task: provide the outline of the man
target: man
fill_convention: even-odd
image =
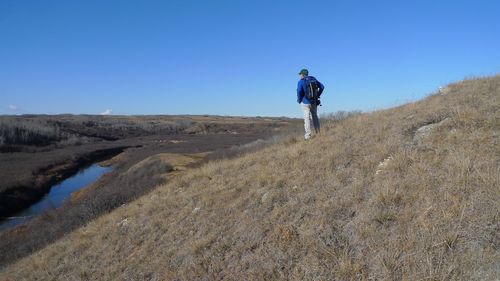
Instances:
[[[318,81],[312,76],[308,76],[308,69],[303,69],[299,72],[300,80],[298,81],[297,92],[297,102],[301,105],[304,115],[305,140],[310,139],[312,134],[311,127],[311,117],[313,124],[316,134],[320,132],[320,126],[319,119],[317,113],[317,108],[320,103],[319,98],[324,89],[324,85]]]

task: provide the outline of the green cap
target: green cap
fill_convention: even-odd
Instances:
[[[301,71],[297,74],[302,74],[306,76],[308,76],[308,70],[304,68],[305,69],[299,70]]]

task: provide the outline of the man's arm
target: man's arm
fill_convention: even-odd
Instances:
[[[319,97],[322,93],[324,89],[324,85],[320,82],[318,81],[320,87],[319,88],[319,92],[318,95],[319,93]]]
[[[302,84],[301,82],[304,80],[299,80],[297,87],[297,102],[300,104],[302,102],[304,95]]]

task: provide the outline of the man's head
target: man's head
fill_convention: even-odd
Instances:
[[[308,76],[308,70],[304,68],[305,69],[302,69],[299,73],[300,77],[303,78],[307,76]]]

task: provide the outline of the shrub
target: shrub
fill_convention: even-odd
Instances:
[[[0,144],[7,145],[23,144],[24,145],[47,145],[64,138],[64,134],[60,132],[59,128],[45,124],[27,120],[25,121],[21,121],[10,119],[4,119],[0,119],[0,136],[2,140]]]
[[[329,113],[321,114],[321,119],[327,120],[329,121],[338,122],[346,119],[350,117],[362,114],[362,111],[358,110],[354,110],[350,111],[338,111],[333,113]]]

